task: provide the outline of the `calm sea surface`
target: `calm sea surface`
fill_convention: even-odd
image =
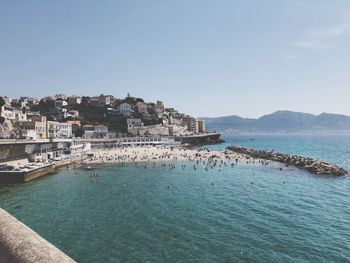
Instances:
[[[232,168],[228,166],[218,167],[206,171],[202,165],[195,171],[190,163],[176,163],[176,168],[162,167],[158,163],[154,169],[150,164],[145,169],[143,164],[118,165],[106,164],[98,165],[96,183],[92,183],[87,170],[68,168],[55,175],[19,185],[0,185],[0,206],[26,224],[78,262],[326,262],[350,262],[350,176],[336,178],[312,175],[292,167],[279,171],[280,163],[264,166],[257,164],[247,164],[242,162]],[[225,135],[226,143],[209,147],[220,148],[232,144],[315,157],[337,163],[350,171],[350,136],[280,135]],[[188,164],[183,171],[180,164]]]

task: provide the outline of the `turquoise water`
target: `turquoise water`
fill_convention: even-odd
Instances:
[[[350,176],[335,178],[311,175],[292,167],[279,171],[280,164],[264,165],[241,163],[233,167],[227,166],[206,170],[201,166],[196,171],[189,162],[183,171],[179,162],[175,168],[148,165],[146,170],[142,164],[118,165],[105,164],[98,166],[96,183],[92,183],[88,172],[81,169],[64,169],[59,174],[50,176],[25,184],[0,186],[0,206],[9,212],[79,262],[350,262]],[[224,137],[228,143],[209,147],[223,147],[227,144],[234,144],[317,157],[340,164],[350,170],[350,136],[275,136],[233,135]]]
[[[223,135],[224,143],[216,145],[207,146],[207,148],[224,148],[230,145],[239,145],[264,150],[273,150],[276,152],[280,152],[312,157],[324,160],[328,162],[333,162],[349,170],[350,170],[350,135],[286,135]]]

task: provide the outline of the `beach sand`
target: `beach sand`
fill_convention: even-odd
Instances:
[[[85,160],[87,164],[100,163],[118,163],[141,162],[177,161],[210,161],[221,160],[230,162],[231,161],[248,161],[243,155],[227,150],[190,149],[181,147],[155,146],[139,146],[137,147],[131,147],[111,148],[107,149],[105,148],[92,150],[91,153],[94,153],[94,158]]]
[[[146,162],[157,162],[189,161],[219,161],[232,162],[243,161],[250,162],[254,160],[247,158],[241,154],[230,151],[225,149],[221,150],[196,149],[186,148],[179,146],[137,146],[135,147],[102,148],[96,149],[92,149],[89,153],[94,153],[94,158],[89,158],[83,157],[86,153],[82,154],[81,163],[86,164],[111,163],[123,163]],[[8,165],[12,165],[15,167],[22,167],[29,164],[29,162],[26,158],[17,160],[5,162]],[[59,165],[60,161],[55,163]]]

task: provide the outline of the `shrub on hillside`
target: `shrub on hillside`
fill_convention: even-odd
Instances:
[[[0,98],[0,109],[4,104],[5,106],[5,101],[1,96]]]

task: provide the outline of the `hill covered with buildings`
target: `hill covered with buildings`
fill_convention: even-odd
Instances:
[[[173,108],[165,106],[162,101],[150,102],[146,102],[141,98],[134,97],[129,94],[124,98],[117,98],[111,95],[102,95],[92,97],[84,96],[68,96],[64,94],[55,94],[57,95],[38,98],[23,97],[11,99],[5,96],[0,96],[0,107],[1,111],[0,124],[0,138],[27,138],[40,139],[80,137],[87,138],[112,138],[126,136],[147,136],[158,135],[165,136],[174,135],[179,136],[202,133],[205,133],[205,122],[202,120],[197,120],[189,115],[179,112]]]

